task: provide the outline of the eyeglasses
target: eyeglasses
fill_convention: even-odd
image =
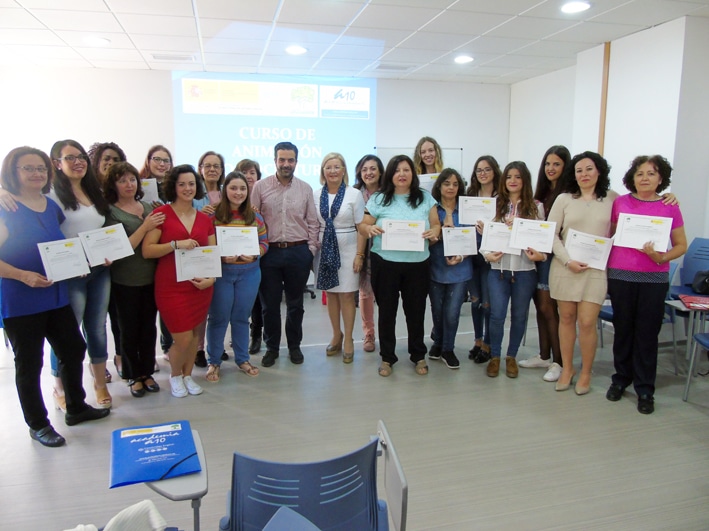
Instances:
[[[324,171],[327,172],[337,172],[341,170],[342,168],[342,166],[338,166],[329,166],[324,168]]]
[[[171,163],[171,159],[156,157],[155,156],[150,159],[157,164],[164,164],[168,165]]]
[[[493,169],[489,167],[487,168],[480,168],[475,170],[475,173],[478,174],[488,173],[492,173]]]
[[[81,154],[79,155],[69,155],[55,159],[58,160],[63,160],[70,164],[72,164],[76,161],[78,160],[82,162],[88,162],[89,158],[85,155]]]
[[[44,166],[29,166],[25,165],[27,166],[20,166],[16,167],[27,173],[32,174],[32,173],[47,174],[48,172],[48,168]]]
[[[202,166],[206,171],[213,170],[219,171],[222,169],[221,165],[217,164],[203,164]]]

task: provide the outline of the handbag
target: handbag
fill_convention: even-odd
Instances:
[[[692,288],[694,292],[703,295],[709,295],[709,269],[704,271],[698,271],[695,275],[692,284]]]

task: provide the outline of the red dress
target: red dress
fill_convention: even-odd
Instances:
[[[206,319],[213,292],[213,286],[203,290],[198,289],[188,281],[177,282],[176,278],[175,255],[171,252],[158,260],[155,278],[155,299],[161,316],[170,332],[177,333],[192,330]],[[194,239],[201,246],[209,245],[208,237],[215,234],[213,223],[209,217],[203,213],[198,211],[190,234],[169,204],[156,208],[154,212],[164,212],[165,220],[161,228],[162,234],[158,243],[168,243],[174,240]]]

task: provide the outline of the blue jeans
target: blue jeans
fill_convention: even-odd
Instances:
[[[504,325],[509,302],[511,298],[511,315],[510,336],[507,354],[508,357],[516,357],[518,349],[524,335],[530,302],[536,288],[537,278],[536,270],[511,272],[507,271],[491,270],[488,279],[491,308],[490,324],[491,352],[492,357],[501,357],[501,348],[504,335]]]
[[[489,264],[483,259],[481,255],[473,255],[473,276],[469,283],[469,291],[472,299],[471,306],[471,312],[475,336],[476,340],[482,338],[485,344],[490,344],[490,299],[487,279],[491,268]]]
[[[249,319],[254,302],[258,292],[261,276],[261,272],[258,261],[248,264],[222,264],[222,277],[217,278],[208,316],[206,333],[207,339],[207,351],[210,364],[221,365],[221,355],[224,349],[224,339],[228,325],[231,324],[231,337],[236,365],[249,361],[248,347],[249,337]]]
[[[433,332],[432,336],[435,345],[440,346],[446,352],[454,350],[456,336],[458,328],[461,308],[467,291],[467,281],[458,283],[446,284],[431,281],[429,285],[429,296],[431,303],[433,322]]]
[[[101,265],[92,268],[89,274],[84,277],[77,277],[68,280],[69,302],[76,319],[81,326],[87,345],[88,354],[92,364],[105,363],[108,357],[106,324],[111,282],[109,268]],[[51,371],[54,376],[59,376],[58,363],[53,350],[50,357]]]

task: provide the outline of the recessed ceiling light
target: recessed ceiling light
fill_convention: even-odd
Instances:
[[[83,38],[84,43],[90,46],[97,47],[107,46],[111,43],[110,39],[94,35],[90,35]]]
[[[573,1],[565,3],[561,8],[561,11],[568,14],[572,14],[582,12],[588,10],[591,6],[590,2],[584,1]]]
[[[456,57],[455,57],[454,61],[458,64],[466,64],[471,62],[474,60],[473,57],[466,55],[460,55]]]
[[[292,45],[287,47],[285,51],[290,55],[301,55],[306,53],[307,49],[299,45]]]

